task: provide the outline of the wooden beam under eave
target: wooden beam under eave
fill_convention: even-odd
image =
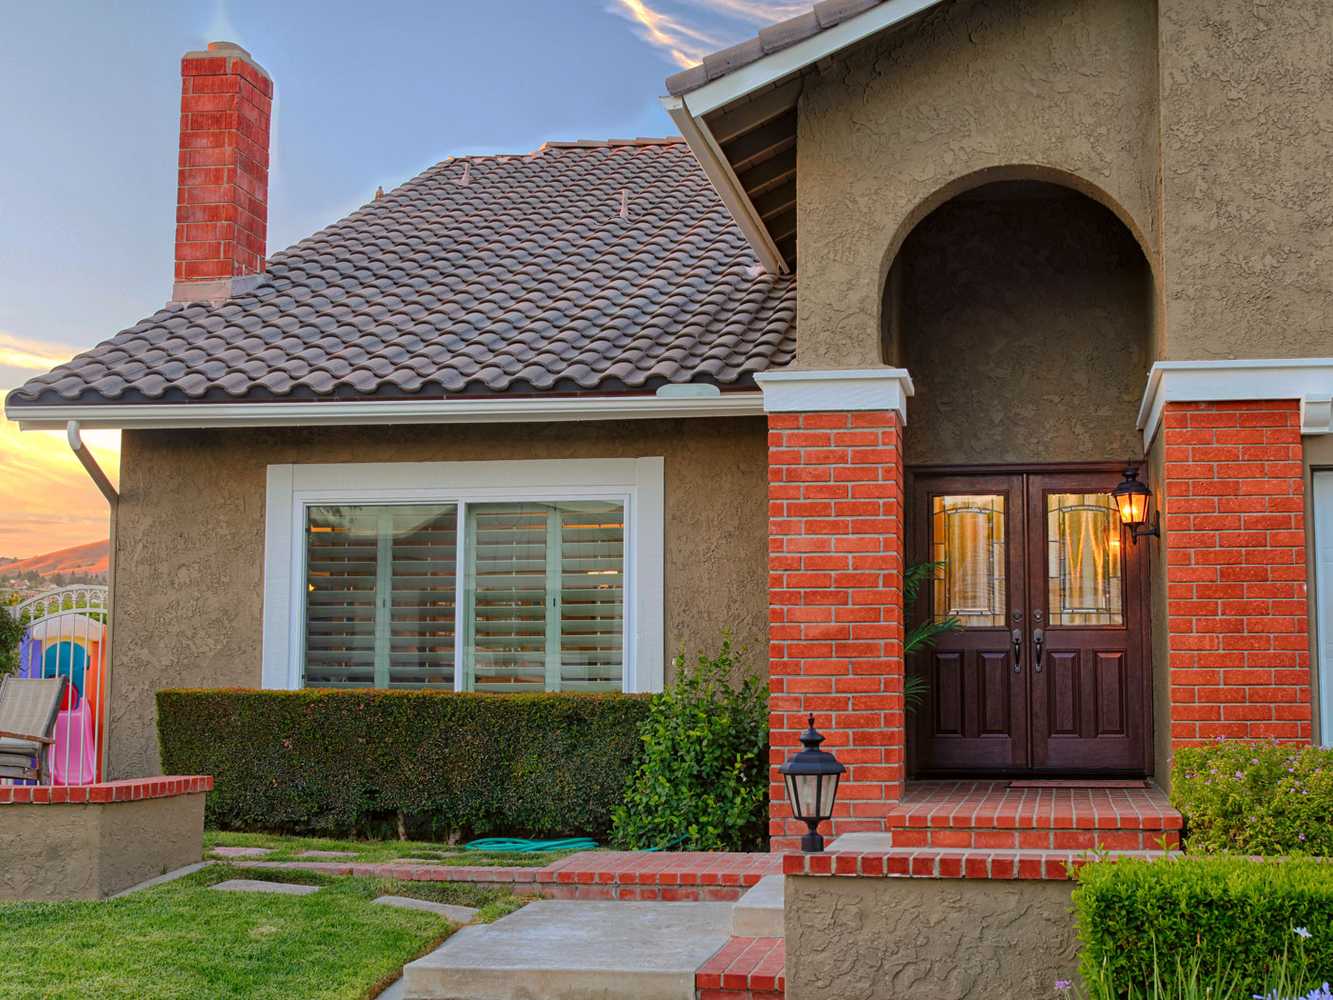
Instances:
[[[795,145],[742,173],[737,171],[738,179],[747,196],[752,200],[788,181],[794,181],[796,174],[796,150]]]
[[[740,173],[795,145],[797,122],[795,109],[791,109],[760,128],[752,131],[722,146],[723,152],[736,172]]]
[[[754,96],[739,104],[717,112],[704,118],[718,144],[724,144],[760,127],[796,107],[801,91],[803,81],[799,78]]]
[[[797,230],[797,215],[795,205],[770,220],[765,219],[765,224],[775,243],[781,244],[785,240],[795,237]]]
[[[797,199],[797,191],[794,177],[761,195],[751,197],[752,203],[760,217],[767,224],[769,219],[787,210],[795,207]]]
[[[791,272],[795,273],[797,269],[797,237],[794,235],[788,239],[776,243],[777,249],[787,264]]]

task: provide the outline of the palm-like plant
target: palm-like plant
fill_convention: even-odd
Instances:
[[[907,631],[904,644],[904,661],[916,650],[932,647],[940,635],[961,629],[961,622],[955,617],[951,616],[943,619],[927,618],[917,623]],[[911,613],[923,584],[932,578],[945,564],[941,561],[915,563],[905,571],[903,583],[904,599],[904,619],[910,621]],[[904,699],[908,711],[914,711],[923,701],[928,689],[928,682],[924,677],[916,674],[907,674],[904,683]]]

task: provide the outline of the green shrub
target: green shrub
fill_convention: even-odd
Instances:
[[[625,789],[624,803],[614,810],[613,840],[618,847],[633,849],[673,846],[691,850],[765,850],[768,788],[768,709],[766,685],[757,677],[746,675],[738,688],[730,683],[742,660],[726,637],[716,658],[700,655],[694,668],[687,665],[683,654],[674,659],[675,683],[653,698],[649,714],[641,729],[643,761]]]
[[[570,694],[506,695],[369,690],[336,691],[170,690],[157,693],[158,723],[164,773],[214,774],[216,788],[207,798],[207,822],[224,829],[306,833],[382,835],[397,830],[427,837],[501,835],[524,836],[603,836],[639,753],[638,728],[650,709],[646,696]]]
[[[1333,748],[1225,741],[1207,746],[1177,750],[1171,784],[1171,801],[1186,819],[1186,848],[1191,852],[1230,852],[1267,855],[1302,853],[1333,856]]]
[[[1249,997],[1283,980],[1316,985],[1333,972],[1333,866],[1317,859],[1260,860],[1237,857],[1102,860],[1081,867],[1073,896],[1081,947],[1080,970],[1090,997],[1099,1000],[1149,995],[1157,965],[1170,969],[1180,959],[1194,981],[1205,984],[1231,980],[1235,987],[1225,995]],[[1311,935],[1308,940],[1296,933],[1298,927]]]
[[[0,677],[17,671],[19,664],[19,647],[24,631],[9,609],[0,604]]]

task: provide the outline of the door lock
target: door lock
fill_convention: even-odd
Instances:
[[[1021,628],[1014,628],[1011,634],[1013,650],[1013,673],[1021,673],[1021,656],[1023,636]]]
[[[1044,634],[1043,630],[1039,628],[1034,631],[1035,658],[1034,656],[1034,672],[1040,673],[1042,669]]]

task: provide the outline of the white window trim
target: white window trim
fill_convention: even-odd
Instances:
[[[1317,665],[1320,701],[1320,742],[1327,747],[1333,747],[1333,470],[1316,470],[1313,474],[1314,551],[1317,653]]]
[[[603,500],[624,502],[626,525],[625,549],[627,594],[625,613],[623,691],[656,693],[664,685],[664,462],[661,456],[631,459],[535,460],[472,462],[289,464],[267,466],[264,597],[261,684],[266,689],[299,689],[302,685],[304,547],[306,508],[318,504],[460,503],[460,509],[470,502],[551,502],[563,500]],[[455,690],[462,690],[462,632],[455,640]]]

